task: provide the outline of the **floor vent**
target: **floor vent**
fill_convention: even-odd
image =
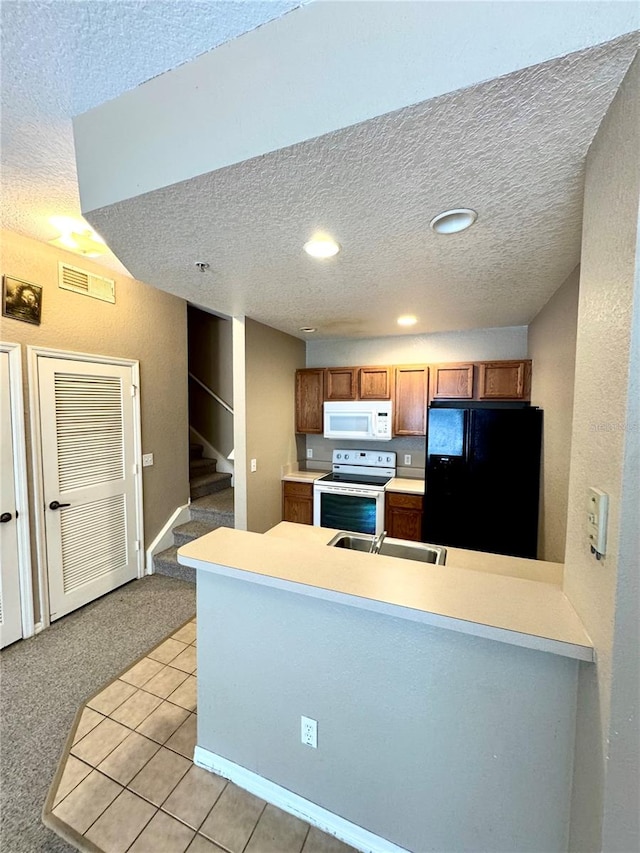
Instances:
[[[59,261],[59,287],[71,291],[115,304],[115,281],[89,272]]]

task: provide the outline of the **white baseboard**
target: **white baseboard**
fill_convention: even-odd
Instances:
[[[199,433],[194,428],[190,426],[190,438],[196,443],[202,444],[204,449],[203,456],[206,458],[215,459],[217,463],[216,470],[221,473],[232,473],[231,487],[234,483],[234,464],[224,456]]]
[[[170,547],[173,543],[172,529],[176,526],[190,520],[189,503],[177,508],[167,521],[156,537],[146,550],[145,572],[148,576],[154,573],[153,564],[153,559],[154,555]]]
[[[197,766],[228,779],[243,789],[294,816],[301,819],[364,853],[410,853],[407,850],[339,816],[271,781],[197,745],[192,759]]]

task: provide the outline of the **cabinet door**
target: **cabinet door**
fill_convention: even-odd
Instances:
[[[387,400],[391,399],[391,386],[392,372],[390,367],[363,367],[359,369],[358,395],[360,400]]]
[[[286,482],[283,482],[283,520],[291,522],[311,525],[313,522],[313,485],[304,483]]]
[[[358,368],[326,368],[326,394],[325,399],[329,401],[357,400],[357,374]]]
[[[453,364],[446,364],[432,365],[432,399],[473,399],[473,389],[474,367],[473,363]]]
[[[405,539],[413,541],[421,541],[422,535],[422,513],[423,499],[421,495],[387,492],[385,496],[385,527],[389,536],[395,538]]]
[[[394,389],[393,435],[426,435],[426,418],[429,375],[429,369],[425,364],[395,367]]]
[[[296,370],[296,432],[321,434],[323,430],[324,371],[320,368]]]
[[[527,360],[509,361],[483,362],[479,364],[478,399],[483,400],[493,399],[500,400],[528,400],[530,395],[531,361]]]

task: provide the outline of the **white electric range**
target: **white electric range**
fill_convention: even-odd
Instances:
[[[334,450],[332,471],[314,482],[314,525],[377,535],[384,531],[384,490],[388,482],[396,476],[396,453],[385,451],[350,450]]]

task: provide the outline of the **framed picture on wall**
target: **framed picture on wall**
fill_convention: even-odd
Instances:
[[[5,275],[3,277],[2,311],[3,316],[13,319],[38,325],[41,323],[42,301],[43,288],[38,285]]]

